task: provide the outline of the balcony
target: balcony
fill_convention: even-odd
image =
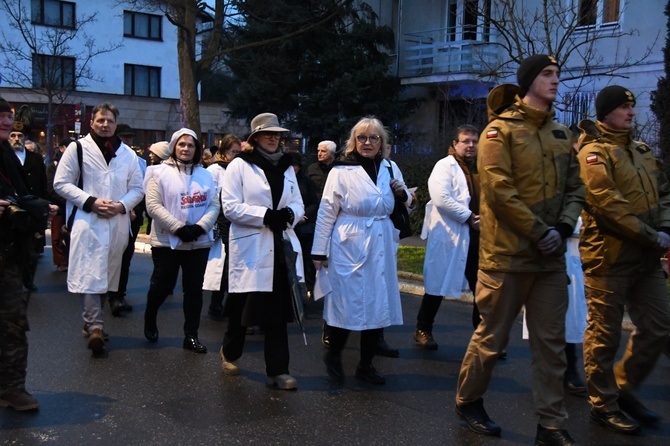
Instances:
[[[495,66],[498,55],[494,44],[489,43],[490,33],[484,33],[482,27],[476,28],[460,26],[456,27],[409,33],[404,34],[400,56],[399,76],[403,79],[403,84],[421,84],[448,81],[476,81],[480,74],[490,72],[490,67]]]

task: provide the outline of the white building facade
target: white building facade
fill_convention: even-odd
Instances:
[[[85,0],[16,0],[17,5],[29,18],[30,26],[37,36],[57,35],[62,30],[79,28],[69,50],[59,53],[53,44],[40,45],[31,49],[21,35],[8,25],[12,19],[0,9],[3,39],[33,55],[17,61],[16,52],[0,51],[0,95],[15,106],[29,104],[35,111],[36,118],[32,138],[43,144],[46,124],[46,97],[42,93],[34,91],[41,83],[39,71],[33,69],[36,64],[42,63],[49,67],[56,67],[63,89],[68,93],[56,116],[52,116],[54,142],[69,135],[74,136],[78,130],[83,134],[87,134],[91,108],[105,100],[117,106],[121,112],[117,122],[129,124],[136,131],[135,143],[137,148],[146,148],[154,142],[169,138],[174,131],[182,127],[179,110],[180,87],[177,54],[177,30],[159,10],[133,10],[130,4],[122,4],[115,0],[98,0],[94,2]],[[247,130],[228,118],[224,104],[200,103],[201,129],[206,145],[217,144],[222,134]],[[112,51],[101,53],[87,61],[91,76],[79,82],[74,81],[86,60],[88,38],[94,40],[94,49],[116,48]],[[7,58],[14,58],[17,70],[33,75],[18,86],[7,63]],[[79,27],[80,21],[94,16],[94,20]],[[23,88],[26,82],[32,83],[32,88]]]
[[[396,60],[393,69],[407,88],[404,94],[424,99],[421,107],[408,122],[409,129],[419,140],[419,150],[428,149],[450,141],[454,127],[466,122],[482,126],[486,121],[485,99],[491,87],[504,82],[516,83],[516,64],[510,64],[496,73],[491,69],[512,58],[499,44],[504,38],[487,19],[486,15],[497,21],[504,21],[506,27],[530,25],[534,13],[541,10],[542,0],[511,1],[499,0],[366,0],[379,16],[380,24],[391,26],[396,36]],[[659,0],[555,0],[549,2],[554,27],[551,37],[554,48],[567,31],[570,36],[569,46],[579,46],[581,53],[590,52],[587,70],[583,59],[574,50],[562,68],[562,82],[557,103],[557,120],[569,126],[584,118],[595,118],[594,100],[598,91],[607,85],[618,84],[631,89],[637,98],[637,116],[639,136],[652,144],[657,141],[655,119],[649,107],[651,92],[656,89],[658,78],[663,76],[663,49],[667,32],[664,11],[666,2]],[[523,45],[526,55],[534,54],[529,49],[533,44],[536,53],[549,52],[539,39]],[[508,9],[503,15],[501,6],[506,3],[516,5],[518,9],[513,18]],[[586,70],[595,75],[583,76]]]

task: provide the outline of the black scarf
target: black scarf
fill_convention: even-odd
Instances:
[[[114,135],[110,137],[102,137],[98,135],[91,131],[90,134],[92,138],[101,151],[106,161],[107,165],[112,161],[110,160],[116,156],[116,152],[120,146],[122,142],[118,136]]]
[[[270,186],[273,204],[273,209],[277,209],[279,201],[283,193],[284,183],[284,173],[288,168],[292,166],[292,160],[290,155],[284,154],[275,165],[257,151],[262,149],[254,148],[252,151],[239,153],[238,157],[248,163],[256,165],[263,170]]]
[[[354,151],[340,160],[336,160],[332,165],[358,165],[364,168],[364,169],[376,186],[377,183],[377,177],[382,159],[380,155],[378,155],[373,158],[368,158],[361,155],[356,151]]]

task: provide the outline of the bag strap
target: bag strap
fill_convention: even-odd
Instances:
[[[83,165],[83,149],[80,141],[76,141],[77,151],[77,157],[79,169],[79,174],[78,185],[77,183],[78,188],[83,189],[83,173],[82,169]],[[71,230],[78,207],[74,205],[73,210],[68,219],[66,227]]]

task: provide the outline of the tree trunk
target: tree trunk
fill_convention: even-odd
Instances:
[[[195,71],[196,61],[195,53],[196,37],[196,11],[190,8],[183,9],[183,20],[180,27],[178,27],[178,53],[180,84],[180,114],[182,125],[194,130],[199,136],[201,132],[200,123],[199,104],[196,75]]]

